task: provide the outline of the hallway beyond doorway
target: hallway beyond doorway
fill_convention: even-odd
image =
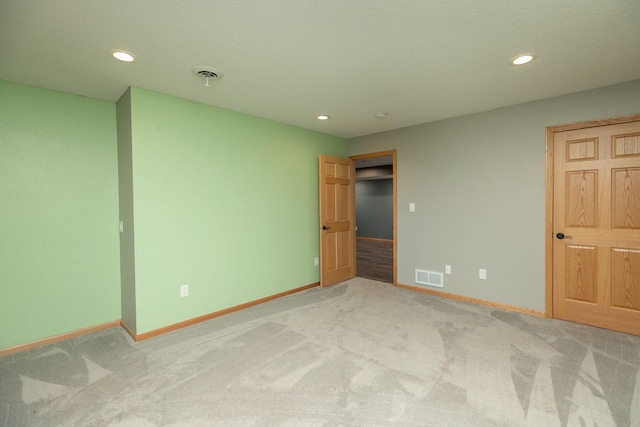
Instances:
[[[358,237],[356,240],[356,276],[376,280],[388,283],[393,283],[393,240],[377,239]]]

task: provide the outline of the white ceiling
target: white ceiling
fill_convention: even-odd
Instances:
[[[114,102],[131,85],[347,138],[358,136],[628,81],[640,78],[640,0],[247,0],[0,0],[0,79],[7,80]],[[199,65],[220,69],[225,76],[207,86],[190,71]],[[124,49],[137,55],[136,63],[118,63],[108,55],[111,49]],[[536,52],[538,60],[521,67],[510,66],[508,61],[521,52]],[[322,122],[314,118],[319,114],[329,114],[332,119]],[[387,119],[375,119],[375,112],[388,112]]]

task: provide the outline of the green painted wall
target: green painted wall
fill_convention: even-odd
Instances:
[[[318,154],[346,156],[346,142],[342,139],[136,88],[131,88],[132,157],[133,161],[133,207],[135,227],[135,260],[136,330],[137,334],[319,281],[319,271],[312,261],[319,255],[318,226]],[[190,297],[180,298],[179,288],[181,284],[190,284]]]
[[[0,81],[0,275],[0,349],[119,319],[120,315],[120,288],[118,250],[118,205],[115,104],[111,103]]]

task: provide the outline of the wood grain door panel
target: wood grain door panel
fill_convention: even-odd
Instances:
[[[321,155],[319,159],[320,211],[320,278],[321,286],[327,286],[355,277],[355,172],[353,160]]]
[[[553,234],[563,233],[566,238],[553,240],[553,315],[557,318],[640,335],[640,120],[557,132],[553,135]]]

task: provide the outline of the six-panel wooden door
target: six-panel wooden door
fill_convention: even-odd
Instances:
[[[557,318],[640,335],[640,121],[613,124],[554,133],[553,141],[554,182],[553,187],[553,315]]]
[[[319,159],[320,224],[320,285],[324,287],[355,277],[355,172],[353,160],[321,155]]]

